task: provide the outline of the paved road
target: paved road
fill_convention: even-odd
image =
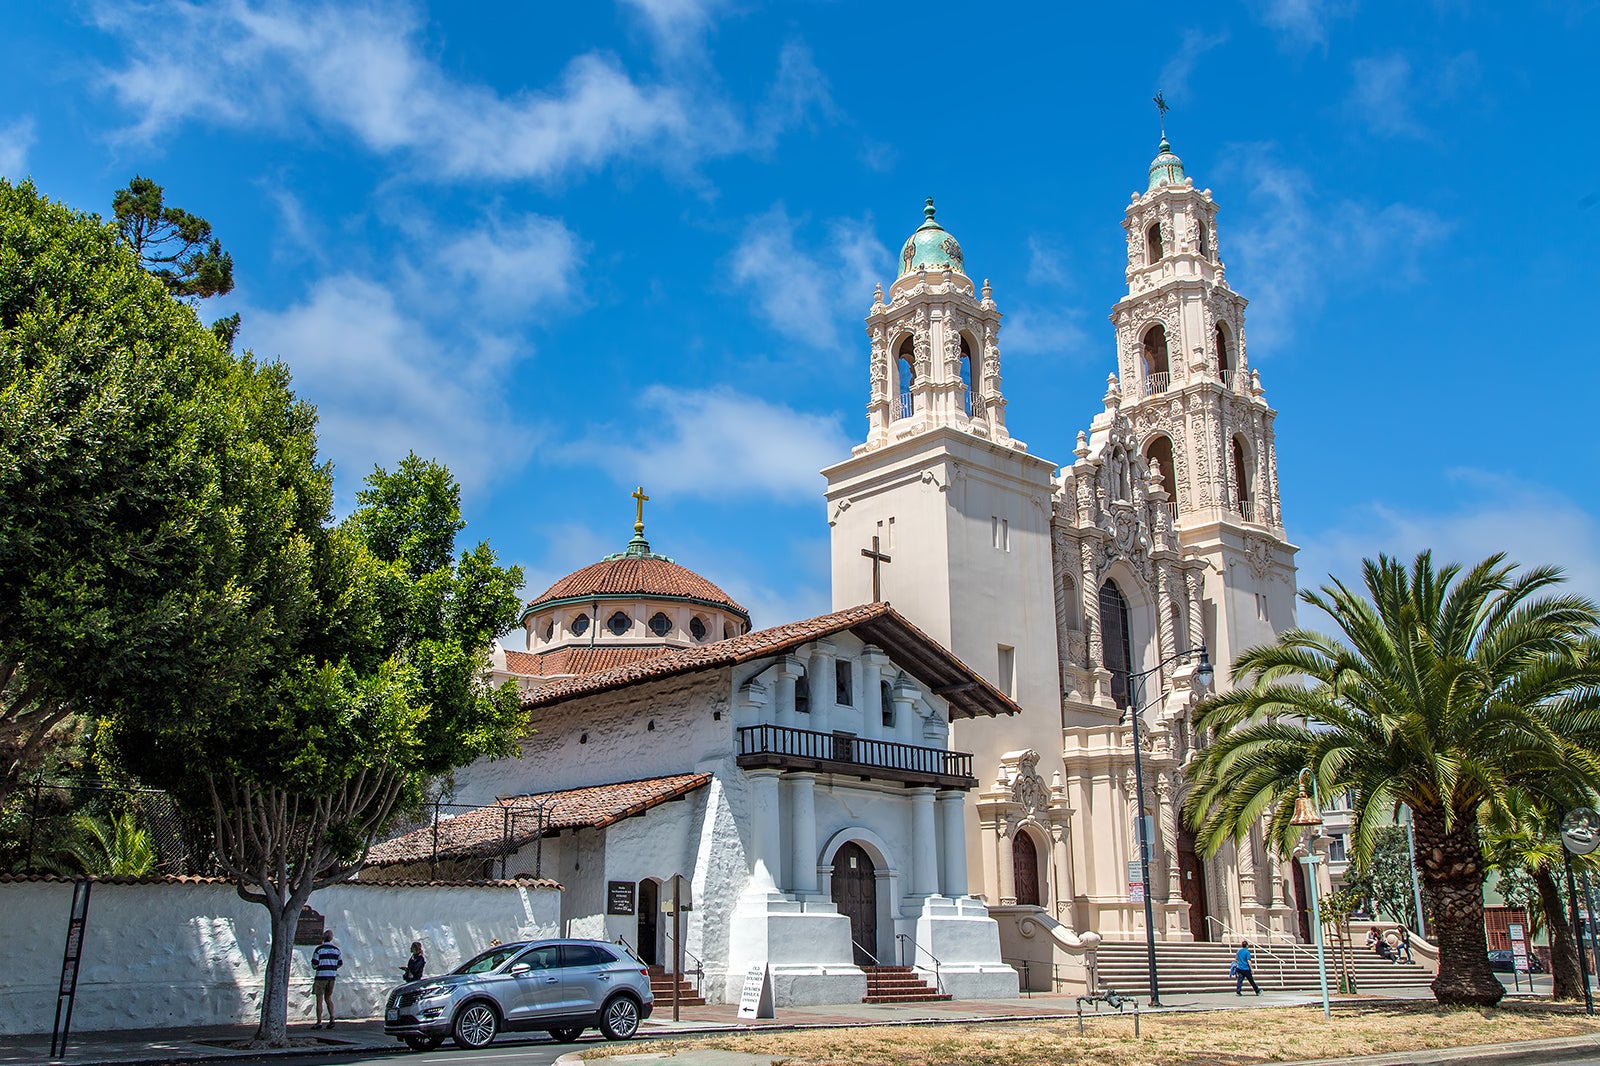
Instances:
[[[292,1059],[294,1066],[442,1066],[547,1066],[566,1053],[608,1044],[602,1039],[590,1035],[576,1044],[558,1044],[543,1038],[530,1038],[513,1035],[501,1038],[488,1048],[476,1051],[461,1050],[448,1042],[435,1051],[424,1053],[410,1052],[399,1048],[392,1054],[297,1056]],[[620,1054],[644,1049],[654,1041],[639,1039],[630,1042],[609,1044]],[[272,1061],[241,1059],[240,1062]]]

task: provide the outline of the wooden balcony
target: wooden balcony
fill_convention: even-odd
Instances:
[[[738,729],[739,752],[736,764],[743,769],[774,768],[853,776],[865,780],[893,780],[912,786],[920,785],[965,790],[978,785],[972,774],[972,754],[861,737],[846,733],[827,733],[769,725],[756,725]]]

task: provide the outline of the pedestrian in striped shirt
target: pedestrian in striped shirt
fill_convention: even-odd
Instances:
[[[316,1007],[317,1021],[313,1029],[323,1028],[322,1017],[324,1004],[326,1004],[328,1019],[326,1027],[330,1029],[335,1025],[332,998],[334,983],[343,960],[341,951],[334,942],[332,929],[326,929],[323,935],[323,942],[312,953],[311,962],[314,972],[313,990]]]

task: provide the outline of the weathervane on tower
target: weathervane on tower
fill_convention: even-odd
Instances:
[[[1164,142],[1165,138],[1165,116],[1170,108],[1164,97],[1164,92],[1159,89],[1153,98],[1153,102],[1158,110],[1161,132],[1161,137]]]

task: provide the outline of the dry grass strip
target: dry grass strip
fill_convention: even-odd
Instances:
[[[1422,1005],[1340,1006],[1328,1022],[1316,1006],[1144,1016],[1141,1022],[1141,1037],[1135,1040],[1132,1016],[1086,1019],[1084,1036],[1077,1035],[1077,1021],[855,1028],[743,1034],[653,1043],[651,1050],[663,1054],[696,1047],[775,1056],[786,1066],[1035,1066],[1042,1063],[1079,1063],[1094,1066],[1241,1066],[1254,1063],[1354,1056],[1600,1033],[1600,1022],[1566,1010],[1531,1005],[1489,1010],[1448,1010]],[[588,1058],[614,1053],[601,1050],[583,1055]]]

